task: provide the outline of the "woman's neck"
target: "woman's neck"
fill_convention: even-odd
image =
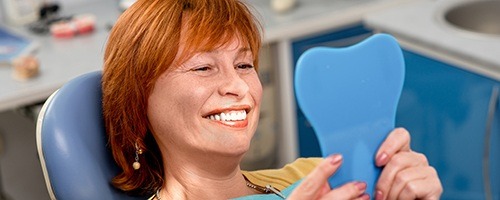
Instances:
[[[254,190],[246,186],[246,182],[241,172],[239,164],[241,158],[237,158],[210,156],[197,156],[197,158],[175,155],[169,157],[165,163],[165,183],[159,194],[162,200],[169,199],[228,199],[257,193]]]

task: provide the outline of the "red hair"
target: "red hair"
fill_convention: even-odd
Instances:
[[[212,50],[228,43],[232,38],[236,37],[244,44],[248,45],[254,56],[254,66],[258,67],[258,54],[261,44],[261,30],[257,21],[248,8],[242,3],[236,0],[140,0],[135,3],[122,14],[111,31],[104,56],[104,67],[102,80],[103,98],[103,112],[107,135],[114,159],[122,171],[112,181],[113,185],[121,190],[137,194],[147,194],[163,186],[164,182],[163,178],[164,174],[161,153],[149,127],[149,122],[147,115],[148,98],[158,77],[176,62],[181,63],[195,53],[204,50]],[[133,169],[132,164],[135,160],[135,143],[145,152],[140,157],[141,168],[137,170]],[[178,52],[181,41],[186,46],[184,51]],[[179,59],[175,60],[178,55]]]

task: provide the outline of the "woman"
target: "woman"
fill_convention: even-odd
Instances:
[[[262,89],[257,73],[261,37],[258,23],[244,4],[235,0],[139,0],[120,17],[110,35],[105,54],[105,63],[103,75],[103,106],[106,128],[115,160],[123,172],[111,181],[117,188],[131,193],[152,194],[152,199],[228,199],[281,190],[304,178],[288,199],[309,199],[327,197],[343,199],[367,199],[372,195],[379,199],[438,199],[442,190],[440,182],[434,169],[428,165],[425,156],[411,151],[409,147],[409,134],[403,129],[396,129],[390,134],[377,153],[377,165],[385,166],[377,185],[377,194],[365,194],[366,183],[355,181],[330,190],[327,180],[342,163],[342,155],[333,155],[325,159],[301,159],[280,170],[268,170],[253,172],[240,171],[239,163],[247,150],[258,123]],[[264,183],[270,183],[271,188],[266,189]]]

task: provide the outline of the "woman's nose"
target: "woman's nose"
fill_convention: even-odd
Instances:
[[[240,74],[238,74],[236,70],[232,69],[234,70],[229,70],[223,73],[222,74],[221,79],[222,79],[221,83],[219,87],[219,91],[220,95],[225,96],[234,96],[238,98],[241,98],[245,96],[249,91],[249,86],[246,81],[242,78]]]

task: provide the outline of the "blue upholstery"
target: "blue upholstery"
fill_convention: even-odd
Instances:
[[[344,159],[342,166],[329,180],[331,186],[336,187],[349,181],[362,180],[368,184],[367,193],[373,194],[376,181],[380,173],[381,169],[375,166],[374,159],[376,151],[389,132],[394,128],[396,109],[404,79],[404,62],[402,52],[397,42],[392,36],[384,34],[376,34],[363,41],[350,47],[338,48],[317,47],[308,50],[298,59],[295,75],[295,88],[298,105],[312,126],[318,139],[323,156],[327,156],[334,153],[339,153],[343,155]]]
[[[101,100],[102,95],[101,88],[101,72],[97,71],[82,75],[70,81],[52,95],[44,105],[38,118],[37,127],[37,141],[38,151],[49,193],[52,199],[80,199],[84,200],[95,199],[146,199],[144,198],[133,198],[128,196],[116,189],[110,184],[110,180],[119,172],[117,167],[107,146],[107,140],[103,123]]]

